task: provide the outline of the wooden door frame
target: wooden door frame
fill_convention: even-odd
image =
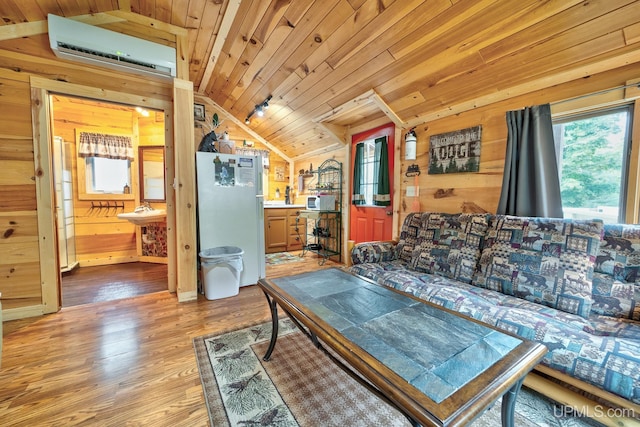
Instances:
[[[348,244],[351,234],[351,208],[352,192],[353,161],[353,149],[356,144],[375,137],[376,133],[381,130],[393,127],[393,132],[390,133],[394,140],[394,145],[392,154],[388,158],[393,161],[393,168],[389,172],[392,182],[391,190],[393,196],[389,207],[392,213],[391,224],[391,230],[392,240],[397,240],[399,234],[398,221],[399,221],[400,199],[397,195],[400,190],[400,151],[402,130],[393,122],[386,121],[373,123],[365,128],[354,129],[349,132],[348,139],[349,143],[345,145],[345,157],[348,168],[346,174],[350,179],[345,180],[346,192],[346,208],[343,210],[348,213],[345,218],[345,249],[345,253],[349,255]],[[355,136],[367,133],[367,137],[360,139],[358,142],[354,142]]]
[[[42,298],[42,313],[53,313],[61,308],[61,276],[57,251],[57,235],[54,211],[54,186],[52,168],[52,155],[51,102],[50,95],[54,93],[124,104],[135,105],[163,111],[165,115],[165,146],[167,174],[167,190],[175,175],[173,124],[173,101],[146,97],[68,83],[32,76],[30,80],[33,137],[35,168],[36,200],[39,246],[40,271]],[[173,191],[166,191],[167,221],[168,281],[168,291],[176,292],[177,277],[176,228],[175,196]]]

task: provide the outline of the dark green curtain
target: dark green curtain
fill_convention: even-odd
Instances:
[[[529,107],[522,110],[508,111],[506,115],[508,129],[507,144],[502,190],[497,210],[497,214],[524,216],[561,218],[563,214],[550,108],[549,104]]]
[[[355,158],[354,160],[353,185],[352,204],[357,205],[361,205],[365,204],[365,196],[363,192],[364,188],[364,144],[359,142],[356,146]]]
[[[381,206],[390,206],[390,183],[389,172],[388,151],[387,136],[378,138],[375,140],[374,177],[375,183],[373,199],[374,205]]]

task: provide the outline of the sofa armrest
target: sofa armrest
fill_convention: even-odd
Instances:
[[[372,263],[396,260],[396,253],[395,248],[398,242],[394,241],[376,241],[374,242],[365,242],[356,244],[351,252],[351,259],[353,264]]]

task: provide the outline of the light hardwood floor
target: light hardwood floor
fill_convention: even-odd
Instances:
[[[175,295],[164,291],[135,297],[63,308],[60,312],[38,318],[5,322],[2,364],[0,371],[0,426],[132,426],[141,425],[164,426],[208,426],[208,419],[192,343],[194,337],[244,326],[269,320],[269,311],[263,294],[256,286],[242,287],[238,296],[221,300],[208,301],[201,294],[195,302],[178,303]],[[267,267],[267,278],[341,265],[330,261],[321,267],[313,254],[307,254],[304,261]]]
[[[62,275],[62,307],[68,307],[104,301],[114,300],[161,291],[168,289],[167,270],[167,265],[141,262],[77,268]]]

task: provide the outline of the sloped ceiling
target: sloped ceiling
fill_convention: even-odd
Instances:
[[[3,0],[0,4],[1,25],[45,21],[47,12],[68,17],[117,10],[122,10],[188,29],[189,75],[198,93],[209,98],[242,123],[255,106],[271,95],[270,108],[263,118],[253,117],[248,127],[293,160],[342,142],[347,129],[373,119],[388,119],[406,128],[483,105],[640,61],[640,1],[608,0],[577,1],[501,0],[454,1],[450,0],[64,0]]]

